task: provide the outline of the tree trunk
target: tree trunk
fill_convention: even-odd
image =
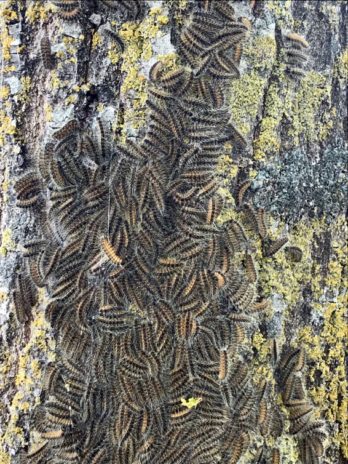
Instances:
[[[221,228],[231,220],[247,222],[248,214],[239,203],[254,204],[249,215],[260,218],[264,209],[268,218],[266,239],[258,224],[249,224],[248,241],[256,266],[259,301],[269,300],[269,307],[252,316],[253,322],[238,350],[238,357],[248,363],[255,397],[263,379],[269,384],[270,404],[280,409],[286,425],[279,436],[264,434],[252,427],[249,447],[232,440],[232,449],[243,448],[242,463],[269,462],[273,447],[279,449],[283,463],[298,464],[300,435],[292,432],[291,408],[286,406],[284,374],[279,366],[288,366],[284,356],[301,347],[307,358],[300,374],[309,404],[315,407],[314,417],[324,420],[327,435],[322,463],[343,463],[348,459],[346,378],[344,360],[346,337],[346,228],[344,215],[346,198],[347,136],[346,92],[348,59],[346,2],[335,0],[243,0],[230,2],[238,19],[249,31],[244,39],[239,67],[241,77],[224,80],[225,103],[231,115],[230,122],[236,130],[232,142],[221,142],[221,155],[216,175],[220,180],[219,196],[224,199],[224,207],[216,222]],[[0,158],[1,197],[0,298],[1,346],[0,464],[17,463],[22,452],[40,441],[40,434],[34,427],[34,408],[44,401],[48,367],[60,362],[59,329],[50,325],[47,307],[51,300],[47,277],[36,298],[31,288],[26,290],[21,312],[15,311],[19,282],[29,266],[24,245],[41,235],[43,203],[36,204],[36,213],[18,206],[18,179],[37,170],[38,163],[45,163],[49,142],[56,144],[72,131],[65,126],[74,119],[81,133],[93,133],[103,153],[105,123],[111,125],[110,136],[117,147],[132,142],[139,144],[149,125],[147,101],[151,66],[160,60],[168,70],[188,65],[179,51],[180,36],[198,2],[184,0],[169,0],[122,2],[83,0],[74,13],[42,0],[2,0],[0,7],[2,57],[1,61]],[[191,394],[181,399],[189,412],[199,412],[202,396]],[[220,450],[211,462],[238,462],[221,460],[224,453]],[[288,239],[276,254],[271,251],[282,243],[275,241],[283,237]],[[229,369],[238,364],[236,357],[229,361]],[[235,47],[233,57],[237,63],[240,50]],[[308,464],[312,462],[302,454],[301,459]],[[146,462],[123,458],[123,462]],[[31,298],[35,304],[27,311]],[[248,187],[242,200],[243,186]]]

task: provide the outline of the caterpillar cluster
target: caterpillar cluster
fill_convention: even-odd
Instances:
[[[305,364],[305,352],[301,349],[291,349],[283,355],[279,365],[279,375],[283,401],[289,413],[290,423],[289,433],[295,435],[299,445],[300,455],[302,462],[310,464],[318,464],[322,455],[324,454],[324,447],[323,443],[326,438],[326,433],[324,427],[324,422],[315,418],[315,411],[313,406],[306,397],[303,381],[302,374]]]
[[[124,15],[126,15],[128,20],[137,20],[143,11],[144,5],[144,0],[96,0],[95,3],[98,9],[102,3],[102,5],[108,8],[112,11],[117,11]],[[56,6],[58,15],[65,21],[75,21],[80,19],[83,15],[83,8],[87,2],[80,0],[50,0],[51,3]]]
[[[256,234],[261,239],[262,247],[262,253],[264,257],[270,257],[277,253],[288,241],[288,237],[281,237],[275,240],[270,239],[268,235],[268,219],[265,210],[262,208],[256,208],[253,204],[247,197],[249,189],[251,185],[251,181],[248,179],[236,186],[235,193],[235,198],[237,210],[243,212],[243,220],[246,230]],[[295,261],[300,261],[302,256],[300,248],[295,247],[287,247],[289,258]],[[250,263],[249,268],[252,267]]]
[[[45,374],[41,404],[35,410],[33,421],[42,441],[23,458],[26,463],[140,464],[151,463],[173,464],[178,463],[202,464],[206,462],[237,463],[250,444],[252,431],[277,438],[282,432],[284,422],[266,385],[254,385],[242,352],[242,346],[258,313],[267,307],[267,302],[257,297],[257,275],[249,242],[243,227],[234,219],[218,226],[217,219],[225,203],[217,191],[220,184],[215,171],[224,142],[244,143],[231,123],[225,97],[227,81],[239,76],[236,52],[248,29],[235,15],[228,2],[206,0],[195,5],[187,26],[182,29],[179,48],[184,64],[176,71],[167,71],[160,61],[150,71],[147,132],[139,143],[114,144],[108,126],[99,118],[88,132],[82,131],[77,120],[69,121],[46,145],[37,160],[37,168],[24,175],[15,185],[19,206],[34,213],[41,225],[41,235],[25,245],[25,258],[28,275],[17,279],[14,297],[17,316],[22,323],[30,319],[30,308],[36,301],[34,285],[45,288],[49,299],[45,313],[56,334],[56,361],[48,366]],[[268,237],[264,214],[241,199],[240,203],[263,239]],[[33,295],[22,308],[24,294]]]
[[[298,79],[305,75],[305,71],[304,68],[308,59],[308,52],[309,44],[303,37],[296,33],[289,33],[284,37],[285,43],[285,49],[286,71],[291,78]]]

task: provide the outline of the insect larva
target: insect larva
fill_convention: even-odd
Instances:
[[[289,375],[288,376],[285,381],[283,386],[282,395],[284,403],[288,406],[299,406],[305,404],[305,398],[304,400],[305,395],[302,382],[299,376],[289,374],[288,371],[284,373]]]
[[[214,274],[213,274],[216,281],[217,288],[219,289],[223,287],[226,283],[226,277],[222,274],[220,272],[216,272],[215,270]]]
[[[314,410],[313,406],[308,403],[304,403],[306,404],[292,406],[288,406],[289,413],[291,421],[295,421],[302,418],[303,417],[311,414]]]
[[[247,238],[243,229],[241,225],[237,221],[233,220],[230,220],[225,223],[225,228],[229,241],[228,245],[229,245],[234,253],[242,251],[243,247],[247,242]]]
[[[35,256],[40,253],[41,253],[45,246],[47,242],[43,239],[36,239],[38,240],[33,240],[26,243],[25,242],[23,256],[26,257],[31,257]]]
[[[199,184],[204,183],[211,179],[212,175],[212,171],[210,170],[196,170],[190,169],[192,170],[188,170],[182,174],[182,179],[187,179],[196,184]]]
[[[271,464],[281,464],[281,457],[280,452],[278,448],[274,448],[272,449],[271,458]]]
[[[269,300],[264,299],[259,302],[255,303],[254,303],[250,309],[250,312],[258,312],[263,311],[269,308],[270,303]]]
[[[163,75],[159,78],[159,84],[168,90],[174,92],[178,87],[184,78],[185,70],[184,68],[178,68],[180,69],[170,71]]]
[[[116,45],[119,53],[123,53],[125,48],[124,43],[117,32],[110,29],[111,28],[106,27],[103,29],[103,33],[110,37],[110,38],[116,42]]]
[[[115,9],[119,6],[119,0],[101,0],[101,2],[110,8]],[[122,5],[122,0],[120,1],[121,5]]]
[[[185,250],[180,251],[180,258],[181,260],[192,259],[196,257],[201,253],[203,252],[202,246],[200,245],[195,245],[194,243],[184,249]]]
[[[164,65],[163,64],[161,61],[157,61],[150,69],[149,74],[150,81],[155,82],[159,81],[163,72]]]
[[[62,141],[78,131],[79,127],[78,121],[74,119],[72,120],[71,120],[67,123],[60,129],[53,134],[53,137],[58,140]]]
[[[15,281],[15,288],[13,292],[14,306],[15,306],[16,316],[19,322],[23,323],[29,320],[30,316],[31,308],[36,305],[37,299],[37,292],[29,276],[22,273],[17,275]]]
[[[237,463],[244,452],[248,446],[250,441],[250,438],[248,433],[244,431],[242,431],[239,435],[234,437],[231,448],[232,448],[232,452],[230,457],[229,460],[229,464],[237,464]]]
[[[267,402],[264,398],[260,401],[258,409],[257,422],[259,426],[262,426],[266,421],[268,413]]]
[[[219,184],[217,183],[216,179],[212,178],[213,179],[208,179],[199,189],[197,192],[197,197],[200,198],[208,198],[214,194],[218,189],[219,188]]]
[[[303,254],[302,250],[298,247],[292,246],[288,246],[284,250],[288,259],[294,262],[300,262],[302,259]]]
[[[35,197],[35,199],[41,190],[41,185],[40,180],[34,172],[29,172],[20,178],[16,182],[14,186],[17,196],[18,200],[22,201],[23,200],[29,200]]]
[[[196,53],[199,55],[207,49],[208,44],[206,41],[203,43],[197,32],[193,32],[192,30],[184,29],[180,36],[180,44],[182,48],[186,49],[189,53],[192,52]]]
[[[234,46],[234,48],[232,58],[234,62],[238,66],[239,66],[241,58],[243,51],[243,44],[240,42]]]
[[[226,141],[231,140],[236,146],[241,148],[243,149],[247,146],[247,142],[245,138],[243,136],[232,124],[228,124],[226,128],[226,129],[228,133],[226,140]]]
[[[311,421],[312,413],[312,409],[303,412],[300,416],[295,419],[292,419],[290,424],[289,433],[295,435],[301,432]]]
[[[171,266],[177,267],[180,263],[176,258],[171,257],[168,257],[164,258],[160,258],[158,262],[159,262],[160,265]]]
[[[217,14],[221,16],[224,20],[230,21],[234,21],[236,20],[234,8],[232,6],[225,2],[216,2],[214,6],[216,8],[214,8]],[[228,21],[227,24],[228,26]]]
[[[234,30],[231,32],[225,32],[221,34],[215,38],[213,43],[207,48],[206,47],[206,52],[223,52],[233,47],[244,39],[245,37],[246,28],[240,26],[239,29]]]
[[[197,68],[194,69],[194,74],[195,78],[199,78],[203,76],[208,70],[212,63],[212,54],[207,54],[206,56],[202,58]]]
[[[257,211],[257,216],[256,218],[258,226],[258,232],[262,240],[263,240],[266,238],[267,234],[267,218],[265,210],[263,208],[259,208]]]
[[[56,402],[49,402],[45,404],[46,413],[48,421],[54,424],[69,426],[73,426],[73,421],[71,417],[71,410],[63,404]]]
[[[243,205],[247,191],[248,191],[251,185],[251,180],[247,179],[238,185],[236,189],[235,196],[236,202],[238,207],[240,207]]]
[[[291,41],[293,41],[306,48],[310,47],[309,46],[308,42],[301,36],[299,34],[295,33],[288,33],[285,37]]]
[[[42,259],[40,259],[40,266],[41,274],[46,278],[51,272],[55,270],[59,261],[60,260],[62,251],[60,247],[56,247],[52,249],[51,247],[46,249],[42,256]]]
[[[40,45],[41,59],[45,68],[49,70],[53,69],[55,64],[53,56],[52,57],[51,46],[50,41],[47,35],[44,35],[40,42]]]
[[[240,75],[240,73],[236,63],[231,59],[225,56],[221,53],[215,53],[215,64],[219,67],[217,68],[214,66],[209,69],[209,73],[214,76],[220,78],[218,77],[224,78],[233,77],[238,78]]]
[[[43,462],[43,459],[47,458],[47,452],[49,451],[48,442],[49,441],[45,441],[45,442],[39,444],[34,447],[34,449],[31,449],[27,455],[26,455],[25,459],[30,460],[28,461],[23,461],[23,463],[26,462],[32,463]]]
[[[109,240],[104,237],[102,237],[100,241],[101,247],[105,254],[106,254],[110,261],[117,265],[123,264],[122,263],[122,259],[117,255],[115,250]]]
[[[300,65],[306,62],[308,58],[308,54],[296,48],[290,47],[286,49],[287,61],[291,64],[296,64]]]
[[[219,372],[218,377],[220,381],[221,381],[225,380],[228,372],[228,354],[226,350],[221,350],[220,353],[219,368]]]
[[[276,253],[288,242],[288,238],[287,237],[283,237],[281,238],[270,242],[265,246],[263,248],[263,256],[266,257],[270,257],[274,255]]]
[[[169,93],[160,89],[158,89],[154,87],[149,87],[148,92],[151,97],[160,101],[167,102],[173,99],[173,96]]]
[[[283,353],[279,366],[280,370],[291,368],[295,364],[299,354],[300,350],[301,349],[289,349]]]
[[[62,429],[55,429],[57,430],[53,430],[45,432],[41,432],[41,438],[49,440],[56,440],[62,438],[64,433]]]
[[[143,9],[144,3],[142,0],[103,0],[111,4],[113,1],[116,2],[116,7],[121,6],[122,9],[126,11],[128,19],[132,19],[137,20]]]
[[[176,318],[175,327],[177,337],[183,339],[187,339],[194,336],[197,330],[197,324],[196,320],[191,313],[188,313],[181,315]]]
[[[65,20],[70,21],[72,21],[78,18],[80,14],[80,8],[78,7],[75,8],[70,10],[66,10],[62,9],[58,11],[59,16]]]
[[[258,276],[254,260],[252,256],[248,253],[246,253],[245,256],[245,262],[246,274],[248,279],[250,283],[254,283],[257,282]]]

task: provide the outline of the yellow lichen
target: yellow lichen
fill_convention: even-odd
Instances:
[[[152,39],[160,36],[163,24],[162,11],[161,7],[155,7],[150,9],[150,14],[139,24],[132,22],[127,22],[123,24],[119,31],[119,35],[125,44],[125,50],[122,56],[121,72],[125,74],[121,87],[121,94],[126,96],[130,106],[125,109],[123,124],[121,129],[123,139],[126,133],[127,128],[132,127],[136,129],[141,127],[144,123],[146,115],[145,104],[147,97],[147,81],[140,68],[141,64],[149,60],[152,56]]]
[[[189,409],[196,408],[198,404],[202,401],[202,398],[200,397],[191,397],[187,399],[183,398],[180,399],[182,405]]]
[[[11,59],[11,46],[13,42],[13,38],[9,35],[7,26],[4,24],[1,25],[0,39],[2,55],[3,60],[6,61],[10,61]]]
[[[75,103],[76,103],[77,99],[78,99],[78,95],[76,94],[72,94],[68,96],[65,99],[65,104],[68,105]]]
[[[277,131],[280,123],[284,105],[284,100],[281,96],[278,82],[272,82],[269,87],[267,94],[265,103],[264,114],[260,124],[260,133],[253,143],[254,149],[254,158],[257,160],[261,160],[269,156],[278,152],[280,148],[280,141],[278,131]]]
[[[244,136],[248,135],[251,128],[255,121],[255,119],[262,101],[263,90],[266,80],[259,76],[257,72],[253,71],[249,73],[242,75],[240,79],[233,81],[231,87],[231,102],[230,106],[231,110],[231,115],[233,123],[236,127]]]
[[[6,443],[6,446],[17,447],[25,445],[23,429],[18,424],[19,417],[23,417],[23,413],[27,413],[33,406],[39,402],[39,396],[33,396],[34,387],[39,388],[42,375],[42,364],[38,359],[41,355],[49,360],[53,360],[53,348],[52,343],[48,337],[49,325],[45,319],[42,309],[33,309],[33,321],[31,325],[30,339],[20,351],[16,364],[12,358],[13,365],[17,365],[17,371],[14,380],[14,384],[16,387],[16,392],[9,407],[9,417],[7,423],[7,427],[0,439],[0,446]]]
[[[269,35],[255,36],[252,35],[249,40],[244,46],[243,52],[243,56],[247,63],[248,69],[252,69],[255,73],[256,72],[260,73],[271,69],[274,63],[276,54],[276,44],[274,36]]]
[[[43,108],[44,108],[45,121],[47,122],[51,122],[53,119],[53,111],[51,105],[47,102],[45,100],[44,104]]]
[[[1,86],[0,89],[0,100],[4,100],[8,98],[10,91],[8,86]]]
[[[321,124],[318,124],[318,118],[323,119],[323,104],[330,104],[331,94],[331,90],[327,83],[327,78],[316,71],[310,71],[302,78],[296,91],[292,97],[291,104],[288,115],[291,121],[291,128],[288,135],[293,139],[293,145],[298,146],[301,140],[313,141],[319,136]],[[333,118],[328,115],[329,122]]]
[[[31,3],[27,6],[26,13],[26,18],[29,24],[32,24],[39,21],[43,22],[47,19],[49,11],[53,11],[53,6],[50,2],[46,2],[42,3],[42,2],[35,1]]]
[[[30,95],[31,85],[32,87],[31,78],[28,76],[22,76],[20,80],[21,84],[21,88],[19,93],[18,96],[19,101],[26,103],[28,100]]]
[[[16,131],[16,127],[15,124],[11,118],[11,117],[6,114],[4,110],[0,110],[0,147],[3,146],[6,140],[6,136],[10,135],[14,135]]]
[[[96,32],[93,34],[92,43],[92,49],[94,49],[98,47],[103,41],[101,35]]]

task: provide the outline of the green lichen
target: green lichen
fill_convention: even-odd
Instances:
[[[4,101],[5,100],[7,99],[10,93],[10,91],[9,87],[5,85],[0,87],[0,100]]]
[[[21,88],[19,93],[18,94],[18,100],[23,103],[27,103],[29,100],[30,95],[30,91],[32,86],[31,78],[28,76],[22,76],[20,80],[21,84]]]
[[[289,131],[289,136],[293,141],[293,145],[297,146],[304,141],[308,143],[317,139],[322,140],[326,138],[332,126],[332,115],[330,114],[331,104],[331,89],[327,82],[327,78],[319,73],[310,70],[301,80],[298,87],[292,96],[288,115],[291,120],[291,128]],[[317,122],[325,118],[325,128]],[[322,111],[326,104],[329,110]]]
[[[119,31],[119,35],[125,44],[125,50],[122,56],[121,72],[125,74],[121,87],[121,93],[130,104],[125,112],[122,130],[123,139],[128,129],[131,128],[137,129],[143,126],[146,116],[145,104],[147,97],[147,80],[141,71],[141,63],[149,61],[152,56],[152,40],[161,36],[163,26],[167,24],[167,17],[163,15],[161,7],[154,7],[150,11],[148,16],[139,24],[132,22],[124,23]]]
[[[267,8],[272,12],[276,19],[278,23],[281,27],[289,26],[295,24],[291,12],[292,4],[292,0],[267,0]]]
[[[255,72],[260,73],[264,73],[272,69],[275,60],[276,52],[276,44],[274,36],[268,35],[263,35],[259,36],[251,34],[251,36],[244,46],[243,51],[243,56],[247,63],[247,67]]]
[[[33,392],[40,384],[43,372],[41,362],[37,360],[43,357],[53,361],[53,342],[48,336],[49,326],[41,309],[35,309],[33,312],[33,321],[31,325],[31,335],[29,340],[21,351],[18,358],[18,353],[8,355],[7,363],[3,363],[2,370],[7,372],[11,371],[12,366],[16,365],[18,368],[14,380],[16,391],[11,401],[9,408],[9,416],[6,429],[0,437],[0,447],[12,447],[16,448],[25,445],[24,429],[19,425],[19,419],[21,418],[39,402],[39,396],[33,397]]]
[[[2,256],[6,256],[8,251],[11,250],[15,249],[15,244],[13,240],[12,239],[12,233],[10,229],[4,229],[2,233],[2,237],[0,249],[0,255]]]
[[[253,141],[254,155],[254,160],[261,160],[267,157],[274,155],[279,152],[280,146],[280,140],[278,130],[281,120],[284,108],[284,96],[281,91],[279,81],[272,81],[269,87],[267,93],[265,104],[263,117],[260,124],[260,131],[258,137]]]
[[[242,75],[240,79],[233,81],[231,87],[231,101],[230,105],[232,118],[233,123],[236,127],[244,136],[248,135],[255,122],[255,119],[260,107],[262,100],[263,91],[266,80],[260,76],[257,72],[253,71],[252,72]]]
[[[258,258],[260,268],[259,275],[259,282],[265,296],[280,295],[287,306],[286,313],[282,315],[285,322],[290,312],[295,315],[302,303],[302,292],[305,286],[310,286],[312,293],[311,304],[312,312],[323,318],[323,323],[319,329],[307,326],[301,328],[293,341],[294,346],[304,346],[309,360],[308,378],[311,385],[309,392],[312,400],[318,407],[318,411],[322,412],[323,417],[333,428],[331,443],[342,450],[343,456],[348,457],[348,450],[345,438],[347,431],[347,400],[345,393],[347,386],[344,365],[344,352],[346,341],[346,323],[345,316],[347,297],[344,289],[348,287],[347,277],[344,273],[345,257],[347,253],[347,249],[344,238],[344,219],[341,215],[330,228],[334,238],[333,243],[333,254],[328,266],[327,276],[323,276],[323,272],[319,265],[315,265],[312,254],[313,234],[320,234],[328,228],[325,219],[299,223],[290,235],[290,243],[300,247],[304,253],[301,263],[288,263],[282,250],[272,258]],[[264,354],[265,342],[258,333],[253,341],[256,348]],[[274,229],[274,235],[278,234],[282,229],[283,225],[279,224]],[[318,385],[318,374],[321,380]],[[333,297],[335,302],[329,302]]]
[[[4,146],[8,136],[14,135],[16,132],[16,128],[15,124],[12,119],[4,110],[0,110],[0,147]]]

